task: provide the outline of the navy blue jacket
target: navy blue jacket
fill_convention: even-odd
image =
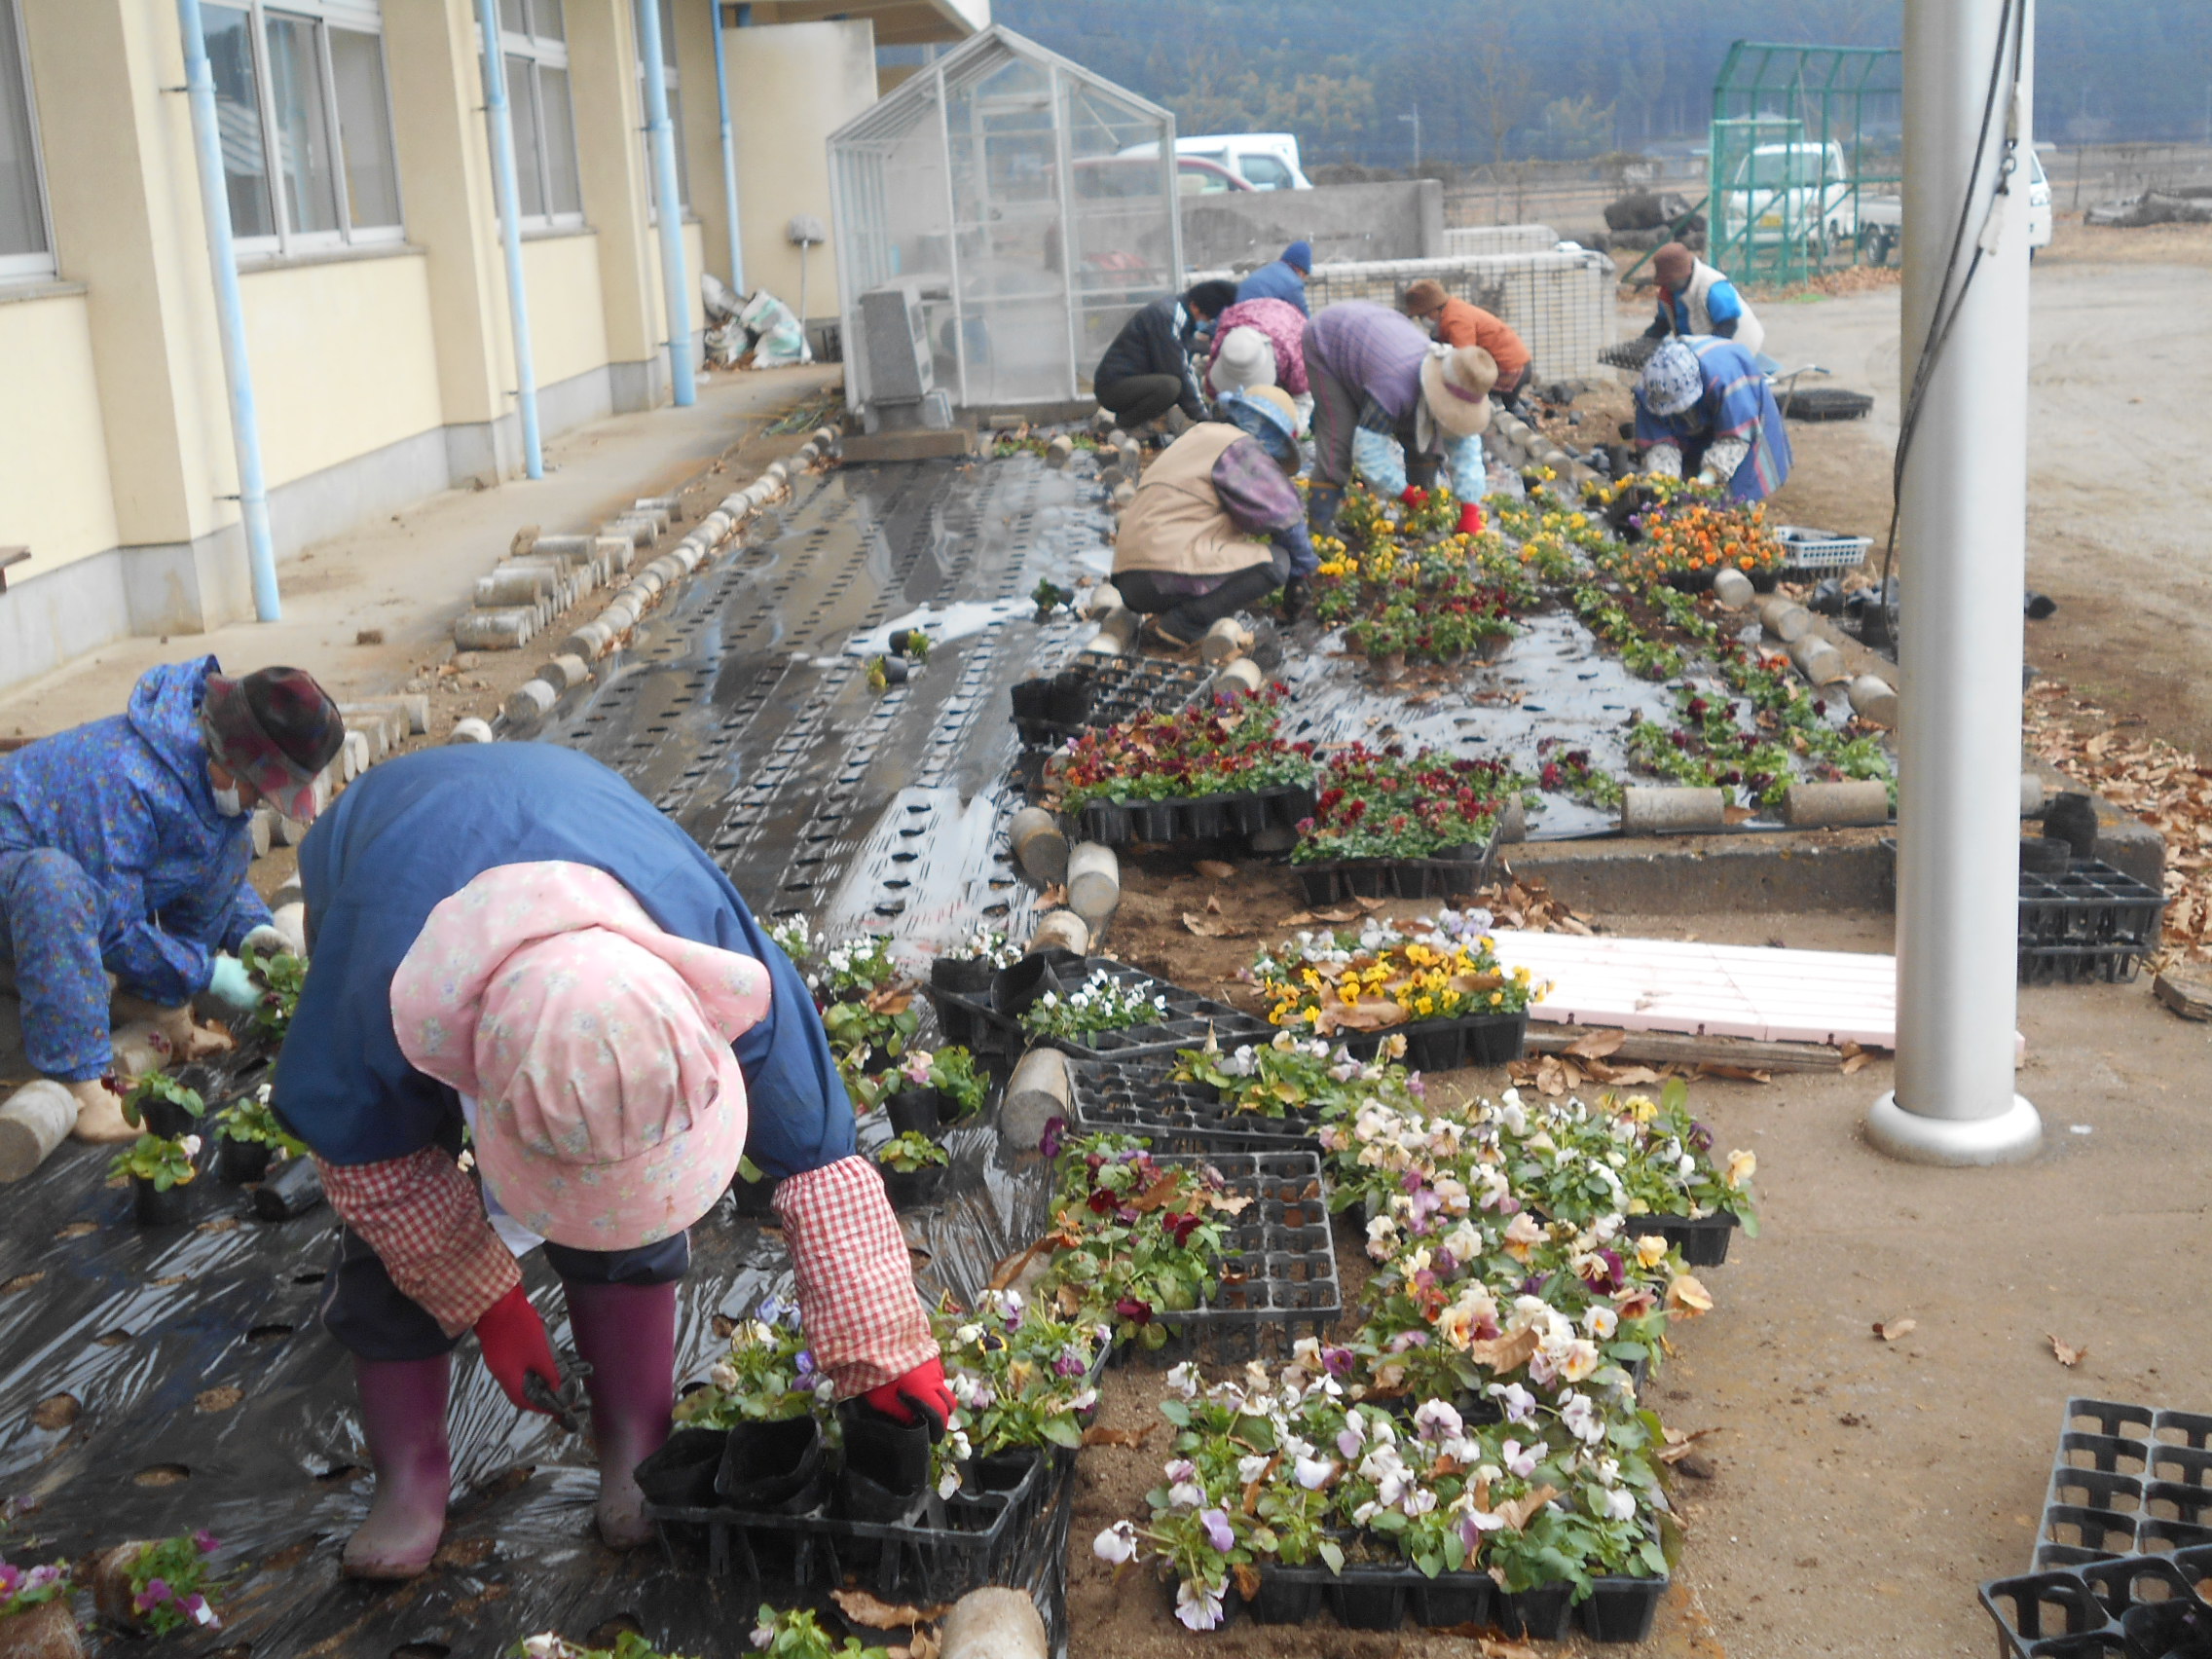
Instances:
[[[1237,303],[1263,298],[1281,300],[1293,305],[1303,313],[1310,314],[1305,279],[1286,260],[1278,259],[1253,270],[1238,284],[1235,297]]]
[[[488,868],[510,864],[566,860],[615,876],[664,931],[757,959],[771,971],[770,1014],[734,1045],[750,1101],[747,1155],[773,1178],[797,1174],[854,1155],[855,1119],[814,1003],[799,972],[759,927],[734,887],[705,852],[615,772],[578,752],[547,744],[501,743],[437,748],[390,759],[358,779],[317,822],[299,849],[311,939],[311,970],[277,1067],[273,1105],[292,1131],[331,1163],[355,1164],[402,1157],[450,1137],[460,1118],[456,1093],[409,1065],[396,1043],[389,1004],[390,980],[434,907]]]

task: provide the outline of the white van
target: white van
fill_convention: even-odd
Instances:
[[[1847,243],[1859,234],[1857,207],[1842,148],[1834,142],[1759,145],[1740,162],[1719,202],[1715,229],[1722,245],[1742,240],[1748,227],[1751,242],[1770,243],[1793,236],[1809,243]]]
[[[1178,157],[1199,159],[1217,165],[1258,190],[1306,190],[1313,187],[1302,170],[1297,137],[1287,133],[1235,133],[1177,138],[1174,145]],[[1158,144],[1131,146],[1120,154],[1134,157],[1157,156]]]

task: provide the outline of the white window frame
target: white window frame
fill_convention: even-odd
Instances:
[[[235,248],[241,259],[283,259],[350,248],[400,245],[406,238],[403,182],[397,173],[397,123],[390,104],[391,85],[388,58],[384,63],[387,135],[393,147],[394,190],[400,197],[400,224],[358,228],[352,226],[329,34],[331,26],[377,37],[381,46],[383,30],[380,0],[224,0],[225,4],[247,11],[261,123],[267,185],[277,229],[276,235],[236,239]],[[271,14],[312,23],[318,84],[330,146],[338,229],[325,232],[294,231],[277,151],[277,127],[266,24]]]
[[[527,231],[581,230],[587,222],[582,208],[580,153],[575,152],[574,90],[566,38],[566,0],[553,0],[562,7],[564,35],[560,38],[516,33],[506,28],[503,7],[494,8],[501,20],[500,49],[502,58],[525,58],[532,64],[537,148],[538,176],[542,185],[552,177],[541,87],[535,82],[537,68],[556,68],[567,78],[570,103],[568,129],[571,150],[570,169],[578,181],[578,206],[572,210],[544,213],[518,212],[518,227]],[[482,35],[480,22],[474,31],[481,74]],[[508,94],[510,115],[516,95],[510,64]],[[531,0],[532,20],[535,24],[535,8],[541,0]]]
[[[42,232],[46,245],[44,253],[0,255],[0,283],[16,284],[54,279],[57,274],[54,229],[45,177],[39,115],[19,0],[0,0],[11,8],[18,49],[19,84],[30,143],[30,160]]]

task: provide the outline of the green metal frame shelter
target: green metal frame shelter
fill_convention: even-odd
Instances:
[[[1902,55],[1899,49],[1737,42],[1731,46],[1714,85],[1707,203],[1708,260],[1738,280],[1788,284],[1894,246],[1901,178]]]

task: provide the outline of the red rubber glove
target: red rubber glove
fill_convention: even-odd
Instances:
[[[1463,535],[1479,535],[1485,530],[1485,519],[1480,504],[1470,501],[1461,504],[1457,526],[1457,533]]]
[[[940,1357],[932,1357],[893,1382],[867,1391],[863,1397],[866,1404],[902,1425],[912,1425],[918,1414],[928,1420],[932,1440],[941,1439],[956,1404],[947,1387]]]
[[[1428,498],[1428,492],[1418,487],[1409,485],[1401,494],[1400,500],[1407,508],[1418,509],[1424,505]]]
[[[543,1322],[530,1302],[523,1286],[518,1283],[481,1316],[474,1327],[486,1363],[506,1395],[519,1410],[542,1412],[542,1408],[532,1403],[525,1393],[528,1376],[535,1371],[556,1394],[562,1386],[562,1378]]]

